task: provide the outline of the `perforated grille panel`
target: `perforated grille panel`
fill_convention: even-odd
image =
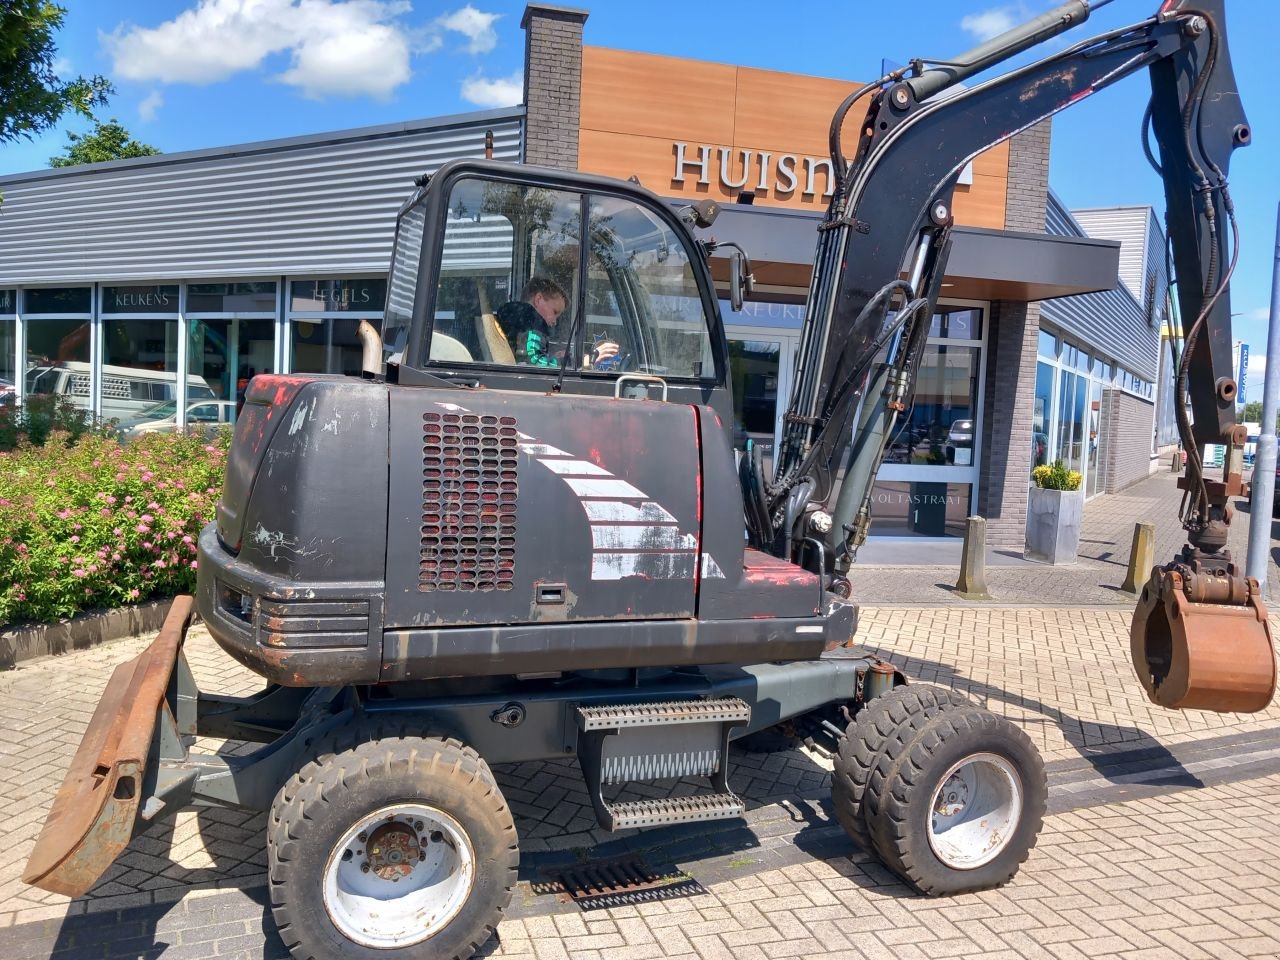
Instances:
[[[423,504],[419,582],[420,592],[512,590],[514,573],[517,492],[518,436],[515,418],[465,413],[428,413],[423,414]]]

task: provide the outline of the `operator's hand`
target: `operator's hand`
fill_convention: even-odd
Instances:
[[[595,367],[600,367],[605,365],[619,354],[619,346],[615,341],[605,340],[596,344],[593,349],[591,355],[591,364]]]

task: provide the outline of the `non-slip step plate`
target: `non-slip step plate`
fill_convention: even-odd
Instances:
[[[751,713],[749,705],[739,698],[723,698],[719,699],[676,701],[578,707],[577,714],[580,729],[585,731],[674,724],[699,723],[749,722]]]
[[[654,799],[606,804],[613,821],[611,829],[618,830],[694,822],[736,818],[742,816],[745,811],[745,803],[733,793],[725,793]]]

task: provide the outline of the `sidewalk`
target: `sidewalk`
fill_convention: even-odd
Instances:
[[[987,584],[994,603],[1022,605],[1066,604],[1134,606],[1136,598],[1119,590],[1126,576],[1135,522],[1154,523],[1156,535],[1155,563],[1169,562],[1185,543],[1185,533],[1177,516],[1182,494],[1176,487],[1178,476],[1165,469],[1118,494],[1097,497],[1085,504],[1078,563],[1064,567],[1027,561],[1017,552],[988,550]],[[874,563],[875,550],[870,562],[855,564],[849,575],[855,599],[864,604],[972,605],[955,594],[959,549],[954,550],[955,560],[947,565],[907,566]],[[1230,540],[1231,552],[1243,569],[1247,553],[1250,505],[1236,500]],[[1272,602],[1280,599],[1280,522],[1273,521],[1267,593]]]
[[[1160,711],[1143,700],[1128,663],[1128,611],[1118,608],[1033,609],[985,607],[864,608],[862,640],[918,679],[952,686],[1023,727],[1045,755],[1050,781],[1050,812],[1039,845],[1016,880],[1000,891],[945,900],[917,898],[849,840],[829,816],[829,762],[805,749],[765,756],[735,751],[731,782],[749,804],[746,819],[613,835],[596,828],[577,765],[570,761],[501,766],[494,771],[515,813],[522,851],[520,880],[507,921],[479,956],[613,960],[807,957],[922,958],[1213,958],[1280,955],[1280,704],[1254,716]],[[230,810],[187,811],[147,828],[89,895],[72,900],[24,886],[18,878],[50,802],[111,669],[146,646],[145,637],[29,664],[0,676],[0,846],[0,955],[7,960],[242,957],[257,960],[286,956],[271,918],[265,883],[264,817]],[[622,855],[642,856],[653,867],[682,869],[708,891],[699,897],[587,912],[538,891],[537,882],[555,865]],[[187,643],[192,669],[202,689],[244,695],[260,685],[196,627]]]

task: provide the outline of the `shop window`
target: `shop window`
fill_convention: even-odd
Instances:
[[[274,372],[275,322],[267,319],[214,319],[190,319],[188,373],[207,384],[221,410],[219,421],[233,423],[242,403],[248,383],[254,375]],[[197,421],[193,410],[200,401],[191,396],[188,402],[188,424]]]
[[[734,406],[734,446],[743,450],[748,439],[758,445],[763,444],[765,454],[771,453],[776,423],[781,350],[780,342],[730,339],[728,343],[730,376]]]
[[[101,415],[104,420],[117,422],[122,429],[172,416],[173,404],[178,401],[177,388],[178,325],[176,320],[153,318],[108,318],[103,323],[103,366],[101,376]],[[202,377],[193,374],[188,376],[187,391],[190,400],[211,399],[214,393]]]
[[[885,455],[885,463],[944,466],[969,466],[974,464],[980,348],[974,347],[929,343],[925,348],[920,365],[914,402]]]
[[[28,288],[23,291],[23,302],[22,311],[24,315],[89,314],[92,308],[92,295],[90,287],[74,287],[70,288]]]
[[[102,291],[102,304],[101,309],[103,314],[165,314],[176,315],[179,309],[178,285],[147,285],[145,286],[124,286],[104,287]]]
[[[937,311],[932,318],[929,336],[935,338],[970,340],[982,340],[982,331],[983,309],[977,308],[942,305],[937,306]]]
[[[17,381],[15,368],[16,358],[16,290],[10,289],[0,289],[0,406],[14,403],[17,394],[16,387]]]
[[[1053,399],[1054,367],[1042,361],[1037,363],[1037,370],[1033,406],[1032,431],[1031,469],[1049,463],[1052,454],[1050,443],[1051,418]]]
[[[871,532],[879,536],[963,537],[971,496],[971,484],[940,482],[925,480],[877,480],[873,487],[871,498],[873,520]]]
[[[252,281],[245,282],[192,283],[187,286],[186,312],[188,316],[203,314],[261,314],[276,315],[276,283],[272,281]]]
[[[25,356],[23,360],[23,373],[26,393],[30,395],[51,395],[65,397],[81,409],[91,408],[90,356],[92,293],[89,287],[29,289],[22,290],[21,303],[25,328]]]
[[[386,281],[382,279],[333,278],[318,280],[292,280],[289,287],[291,368],[295,371],[360,376],[363,356],[358,330],[361,320],[367,320],[381,333],[382,311],[386,296]]]
[[[1053,334],[1043,330],[1039,330],[1039,346],[1038,348],[1039,356],[1049,359],[1056,359],[1057,355],[1057,339]]]

